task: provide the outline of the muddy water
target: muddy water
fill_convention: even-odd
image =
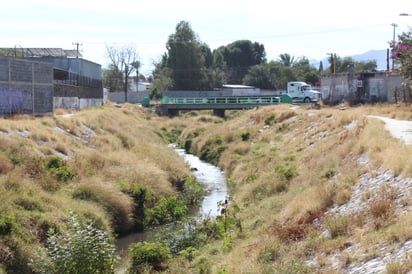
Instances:
[[[227,197],[227,186],[223,172],[217,167],[201,160],[196,156],[187,153],[182,149],[175,148],[176,152],[186,161],[191,168],[196,179],[204,186],[206,193],[204,198],[199,205],[191,215],[194,217],[202,218],[207,217],[215,217],[221,213],[218,204],[219,202],[223,202]],[[135,233],[118,239],[116,245],[118,254],[121,258],[121,262],[119,267],[117,273],[124,273],[126,268],[126,263],[128,251],[128,247],[132,244],[139,241],[150,240],[150,239],[156,231],[148,230],[142,233]]]

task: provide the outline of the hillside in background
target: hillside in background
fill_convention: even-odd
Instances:
[[[342,58],[348,57],[352,57],[355,61],[367,61],[376,60],[377,64],[377,68],[379,71],[386,70],[387,68],[387,51],[388,50],[385,49],[381,50],[371,50],[364,53],[348,56],[339,56]],[[313,60],[309,62],[318,69],[320,62],[319,60]],[[326,58],[322,60],[324,68],[326,68],[330,66],[329,62],[327,58]],[[390,62],[389,66],[391,67],[392,63],[390,58],[389,62]]]

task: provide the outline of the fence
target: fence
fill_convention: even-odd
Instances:
[[[0,57],[0,115],[21,114],[44,115],[53,113],[53,70],[52,63],[48,62],[41,62],[19,58],[5,57]]]

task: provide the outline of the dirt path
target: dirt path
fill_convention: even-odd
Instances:
[[[369,115],[368,117],[379,119],[385,122],[385,129],[387,129],[391,134],[394,138],[397,138],[401,140],[406,144],[408,145],[412,145],[412,121],[402,120],[398,120],[384,117],[380,116]]]

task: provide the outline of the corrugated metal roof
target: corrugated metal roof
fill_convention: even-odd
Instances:
[[[65,57],[69,58],[74,57],[83,57],[81,53],[76,50],[65,50],[61,48],[19,48],[15,47],[17,48],[0,48],[0,55],[6,56],[27,57]]]

